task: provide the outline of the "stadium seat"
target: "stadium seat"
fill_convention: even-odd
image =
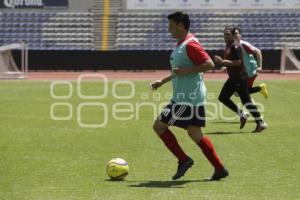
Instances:
[[[232,12],[216,11],[214,12],[191,12],[190,15],[192,23],[191,30],[196,35],[206,48],[216,50],[224,48],[223,33],[223,28],[227,25],[232,25],[239,26],[242,30],[245,39],[252,42],[256,46],[263,49],[278,49],[287,44],[292,45],[296,48],[300,48],[300,46],[296,46],[300,41],[300,29],[299,22],[300,14],[298,13],[286,11],[269,11],[259,12],[255,11],[237,12]],[[168,13],[134,12],[121,12],[117,21],[117,37],[115,47],[123,50],[127,48],[129,50],[150,49],[161,50],[172,49],[174,45],[174,41],[172,42],[164,38],[170,38],[168,31],[167,17]],[[136,38],[133,40],[130,38]]]
[[[73,50],[88,49],[92,50],[94,41],[93,26],[93,18],[91,13],[85,12],[47,12],[33,11],[25,12],[12,11],[8,12],[1,12],[0,15],[1,39],[1,45],[21,41],[26,41],[29,45],[29,49],[39,50],[68,49]],[[57,46],[58,43],[62,44]]]

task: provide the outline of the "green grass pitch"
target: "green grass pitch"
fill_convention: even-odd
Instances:
[[[267,101],[259,94],[252,95],[256,102],[264,105],[264,117],[270,128],[261,134],[252,134],[255,125],[251,119],[241,132],[237,119],[225,120],[214,118],[207,120],[207,127],[203,130],[212,140],[221,158],[230,172],[230,176],[222,181],[214,182],[204,181],[213,173],[213,169],[197,147],[182,129],[172,128],[184,150],[194,159],[195,163],[183,178],[177,181],[171,181],[171,177],[175,173],[177,166],[176,160],[167,150],[152,130],[154,107],[152,103],[159,104],[167,101],[168,92],[172,91],[169,83],[155,92],[150,91],[148,86],[149,82],[143,81],[134,82],[134,90],[130,84],[110,82],[107,86],[107,96],[100,100],[79,98],[76,83],[72,83],[73,93],[69,93],[69,85],[58,84],[52,89],[56,96],[72,96],[67,99],[57,99],[50,95],[51,82],[43,81],[0,81],[0,200],[81,200],[85,199],[114,200],[140,199],[147,200],[188,200],[271,200],[300,200],[300,155],[300,127],[299,123],[300,109],[300,81],[266,81],[270,92],[270,97]],[[114,157],[121,157],[128,161],[130,168],[129,174],[124,181],[109,181],[105,171],[106,163]],[[106,93],[102,83],[90,81],[82,83],[81,92],[85,96]],[[218,104],[216,98],[224,81],[206,81],[209,94],[208,102]],[[78,120],[79,114],[82,125],[103,124],[107,116],[107,125],[103,128],[84,128],[79,125]],[[67,120],[52,120],[50,110],[54,103],[58,103],[53,109],[53,116]],[[227,109],[223,107],[223,115],[229,117],[235,116]],[[114,115],[113,111],[117,108],[121,111]],[[211,106],[206,111],[214,112]],[[122,98],[117,100],[116,95]],[[116,120],[117,117],[124,120]]]

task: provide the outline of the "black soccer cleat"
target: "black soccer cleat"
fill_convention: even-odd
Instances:
[[[262,121],[263,122],[259,122],[256,127],[254,131],[251,132],[253,133],[259,133],[266,129],[267,129],[268,126],[266,122]]]
[[[242,129],[245,125],[249,116],[249,114],[244,112],[243,112],[241,116],[240,117],[240,129]]]
[[[212,181],[217,181],[228,176],[229,174],[228,170],[224,168],[223,169],[219,171],[215,171],[211,178],[209,179]]]
[[[183,175],[184,177],[184,175],[189,168],[191,168],[194,163],[194,162],[189,156],[188,159],[186,161],[182,162],[178,162],[178,168],[176,174],[171,178],[174,180],[176,180],[182,177]]]

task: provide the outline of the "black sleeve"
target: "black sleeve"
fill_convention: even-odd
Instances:
[[[240,46],[241,45],[235,44],[234,43],[231,47],[232,60],[238,60],[242,59],[242,50]]]

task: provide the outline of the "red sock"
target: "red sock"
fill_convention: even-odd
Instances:
[[[202,138],[198,144],[198,145],[201,149],[203,153],[209,161],[214,167],[216,171],[223,169],[224,167],[219,158],[216,152],[212,143],[208,137],[202,137]]]
[[[178,143],[176,138],[172,132],[169,129],[164,132],[164,133],[160,135],[160,137],[168,149],[178,158],[179,162],[186,161],[188,157],[187,156],[181,148]]]

